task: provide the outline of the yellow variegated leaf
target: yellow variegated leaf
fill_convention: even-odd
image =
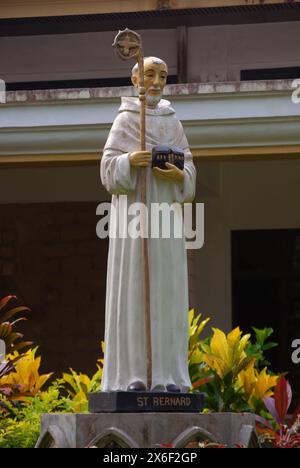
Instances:
[[[221,330],[213,328],[214,334],[212,338],[210,347],[211,347],[212,354],[222,359],[226,362],[228,361],[228,343],[226,337],[226,335]]]
[[[228,346],[233,347],[237,344],[238,344],[241,338],[241,332],[239,327],[237,327],[237,328],[230,332],[227,337],[228,342]]]

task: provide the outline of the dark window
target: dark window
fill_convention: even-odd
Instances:
[[[262,230],[258,231],[232,231],[232,280],[233,318],[234,326],[239,325],[244,332],[252,332],[252,326],[259,328],[270,327],[274,328],[274,340],[278,342],[279,346],[270,352],[267,357],[272,363],[273,370],[277,372],[289,372],[289,378],[296,393],[296,399],[300,398],[300,365],[292,364],[292,342],[296,339],[300,339],[300,230]]]
[[[58,89],[79,88],[90,88],[113,87],[132,86],[130,77],[120,78],[111,78],[93,79],[71,80],[44,81],[24,82],[6,83],[6,87],[7,91],[28,90]],[[176,84],[178,80],[176,75],[169,75],[167,82],[169,84]]]
[[[241,81],[269,80],[291,79],[295,79],[300,77],[300,67],[286,67],[288,68],[283,68],[261,69],[257,69],[241,70]]]

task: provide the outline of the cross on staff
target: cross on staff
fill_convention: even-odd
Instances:
[[[138,55],[139,51],[139,45],[137,41],[135,40],[131,40],[129,34],[128,32],[123,39],[119,37],[120,38],[114,42],[113,46],[116,47],[119,54],[120,55],[119,51],[120,51],[122,55],[122,59],[123,57],[130,58],[135,57]],[[117,35],[123,34],[123,32],[121,32]]]
[[[145,134],[146,130],[145,126],[146,120],[146,116],[145,109],[146,105],[145,98],[144,75],[144,59],[141,36],[137,32],[127,29],[119,32],[115,38],[113,46],[121,60],[137,59],[139,70],[139,89],[140,111],[140,146],[141,151],[145,151],[146,147]],[[147,221],[146,213],[143,213],[141,228],[142,233],[141,240],[142,256],[143,260],[144,286],[144,304],[145,330],[146,346],[147,388],[150,392],[152,384],[152,352],[151,329],[150,300],[149,258],[148,247],[148,242],[146,233]],[[146,206],[146,169],[141,168],[139,179],[139,188],[141,196],[141,202]]]

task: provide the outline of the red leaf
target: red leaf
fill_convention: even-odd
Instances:
[[[28,307],[22,306],[18,307],[16,307],[12,309],[11,309],[7,312],[6,312],[4,316],[4,317],[0,320],[5,321],[11,318],[15,315],[21,312],[29,312],[31,311]]]
[[[7,296],[0,300],[0,310],[3,309],[12,298],[17,299],[17,297],[12,295],[8,296]]]
[[[211,382],[214,378],[215,377],[209,376],[211,377],[207,377],[200,380],[194,383],[193,384],[193,389],[196,389],[202,386],[207,383]]]
[[[284,424],[285,419],[292,400],[292,391],[289,383],[282,374],[281,377],[275,389],[275,405],[278,416],[278,420],[279,424]]]

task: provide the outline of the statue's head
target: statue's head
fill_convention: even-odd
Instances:
[[[156,107],[159,102],[162,98],[163,90],[166,84],[168,74],[168,70],[167,65],[164,61],[156,57],[146,57],[144,60],[144,78],[146,93],[146,105],[149,107]],[[139,87],[139,74],[138,63],[132,68],[132,82],[135,87]]]

